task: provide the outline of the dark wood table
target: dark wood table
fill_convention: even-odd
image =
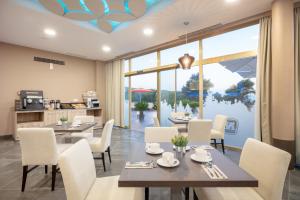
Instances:
[[[180,159],[180,165],[174,168],[169,168],[159,167],[151,169],[127,169],[123,168],[118,183],[119,187],[142,187],[146,188],[145,193],[147,198],[149,191],[148,187],[163,187],[178,188],[201,187],[258,187],[258,181],[221,153],[215,149],[207,150],[211,153],[213,160],[213,164],[217,165],[223,172],[227,175],[228,179],[210,179],[209,177],[202,168],[200,164],[190,159],[190,157],[194,152],[193,148]],[[159,159],[161,155],[156,156],[150,155],[145,152],[145,144],[141,143],[142,144],[135,144],[127,161],[150,161]],[[170,143],[161,143],[161,147],[166,151],[173,152],[173,145]]]
[[[48,128],[53,128],[55,133],[67,133],[82,132],[91,128],[95,126],[98,123],[84,123],[77,127],[72,127],[72,123],[67,123],[65,124],[64,124],[60,126],[59,126],[55,124],[51,124],[46,126]]]

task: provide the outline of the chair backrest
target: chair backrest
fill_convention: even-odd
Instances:
[[[57,148],[55,134],[52,128],[19,128],[17,131],[20,138],[20,142],[22,157],[22,166],[29,165],[56,165],[58,158],[58,150]]]
[[[160,123],[158,118],[155,116],[153,117],[154,123],[154,127],[160,127]]]
[[[181,117],[185,117],[185,112],[171,112],[171,115],[170,113],[171,118]]]
[[[146,127],[145,130],[145,141],[146,143],[150,143],[159,142],[157,143],[164,142],[171,142],[171,139],[176,135],[178,135],[178,129],[175,127]]]
[[[213,129],[218,131],[222,133],[223,135],[225,131],[225,127],[227,122],[227,116],[223,115],[216,115],[213,123]]]
[[[103,152],[109,147],[111,143],[111,139],[112,131],[114,123],[114,119],[112,119],[107,122],[106,123],[103,129],[101,139],[101,143],[99,149],[102,153]]]
[[[242,168],[258,180],[259,188],[254,188],[264,199],[281,200],[283,191],[284,183],[288,168],[291,158],[290,154],[286,152],[265,143],[263,143],[254,139],[247,139],[247,140],[243,148],[240,160],[240,167]]]
[[[90,189],[95,182],[96,178],[96,173],[95,166],[91,150],[87,141],[83,139],[73,145],[61,154],[58,161],[63,179],[66,195],[68,200],[84,200],[86,197]]]
[[[188,137],[189,141],[194,142],[199,142],[207,144],[210,144],[210,134],[212,127],[212,120],[206,120],[196,119],[192,119],[194,120],[190,120],[188,126]]]

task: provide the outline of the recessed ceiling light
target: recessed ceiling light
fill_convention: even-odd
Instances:
[[[233,3],[237,1],[238,0],[224,0],[228,3]]]
[[[153,29],[149,28],[145,28],[143,31],[143,33],[147,36],[151,36],[153,33]]]
[[[110,52],[111,50],[111,48],[109,46],[105,45],[103,45],[102,48],[103,51],[106,52]]]
[[[55,37],[56,35],[56,31],[53,29],[47,28],[45,29],[44,30],[44,34],[45,34],[50,37]]]

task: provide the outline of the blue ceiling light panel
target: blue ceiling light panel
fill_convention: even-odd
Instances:
[[[40,3],[48,10],[58,15],[69,18],[74,20],[85,21],[91,24],[108,33],[112,32],[112,31],[122,23],[134,20],[144,15],[149,9],[161,0],[39,0]]]

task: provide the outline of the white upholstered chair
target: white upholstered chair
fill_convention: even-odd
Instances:
[[[93,127],[91,127],[91,128],[83,132],[73,133],[72,132],[71,137],[80,138],[84,138],[88,139],[88,140],[93,138]],[[88,116],[82,115],[78,116],[80,115],[74,117],[73,122],[78,121],[76,122],[85,123],[94,123],[95,121],[94,116]]]
[[[116,200],[120,199],[125,200],[140,200],[144,199],[144,190],[140,188],[122,188],[118,187],[118,182],[119,176],[115,176],[100,178],[96,178],[96,173],[95,166],[92,154],[87,141],[85,140],[80,140],[70,148],[61,155],[58,161],[62,175],[67,198],[69,200]]]
[[[179,132],[187,132],[187,128],[186,125],[182,124],[173,124],[173,127],[177,127]],[[185,117],[185,112],[171,112],[171,115],[170,113],[171,118],[182,117],[182,118]]]
[[[153,115],[154,127],[160,127],[160,123],[158,117],[154,116]]]
[[[245,170],[248,173],[257,179],[258,179],[258,187],[256,188],[196,188],[195,192],[201,200],[269,200],[281,200],[283,191],[284,183],[288,168],[291,158],[290,154],[286,152],[267,144],[261,142],[254,139],[248,139],[245,144],[241,156],[239,166]]]
[[[105,160],[105,152],[108,152],[109,160],[111,164],[111,152],[110,154],[111,147],[110,149],[111,142],[112,128],[113,130],[114,120],[112,119],[107,122],[106,123],[103,129],[101,137],[94,137],[88,141],[92,151],[95,154],[101,154],[101,157],[95,157],[95,159],[102,159],[104,170],[105,171],[106,171]]]
[[[22,185],[22,189],[21,187],[22,193],[25,189],[25,186],[28,173],[35,168],[40,165],[45,166],[45,173],[49,172],[48,171],[48,165],[52,165],[52,191],[55,187],[55,180],[57,169],[57,164],[59,155],[65,150],[71,146],[71,144],[57,144],[55,134],[52,128],[19,128],[17,131],[20,138],[20,142],[22,159],[23,172]],[[30,170],[29,166],[33,166]]]
[[[212,120],[193,119],[194,120],[190,120],[188,126],[188,137],[189,141],[194,142],[199,142],[207,144],[210,144],[211,135],[210,134],[212,127]]]
[[[146,143],[152,143],[159,142],[157,143],[164,142],[171,142],[171,139],[176,135],[178,135],[178,129],[175,127],[146,127],[145,130],[145,134],[144,139]]]
[[[213,127],[211,131],[211,138],[214,142],[215,147],[217,148],[217,140],[219,140],[222,142],[218,144],[221,144],[222,146],[223,153],[225,153],[224,144],[225,127],[227,122],[227,116],[223,115],[216,115],[213,123]]]

